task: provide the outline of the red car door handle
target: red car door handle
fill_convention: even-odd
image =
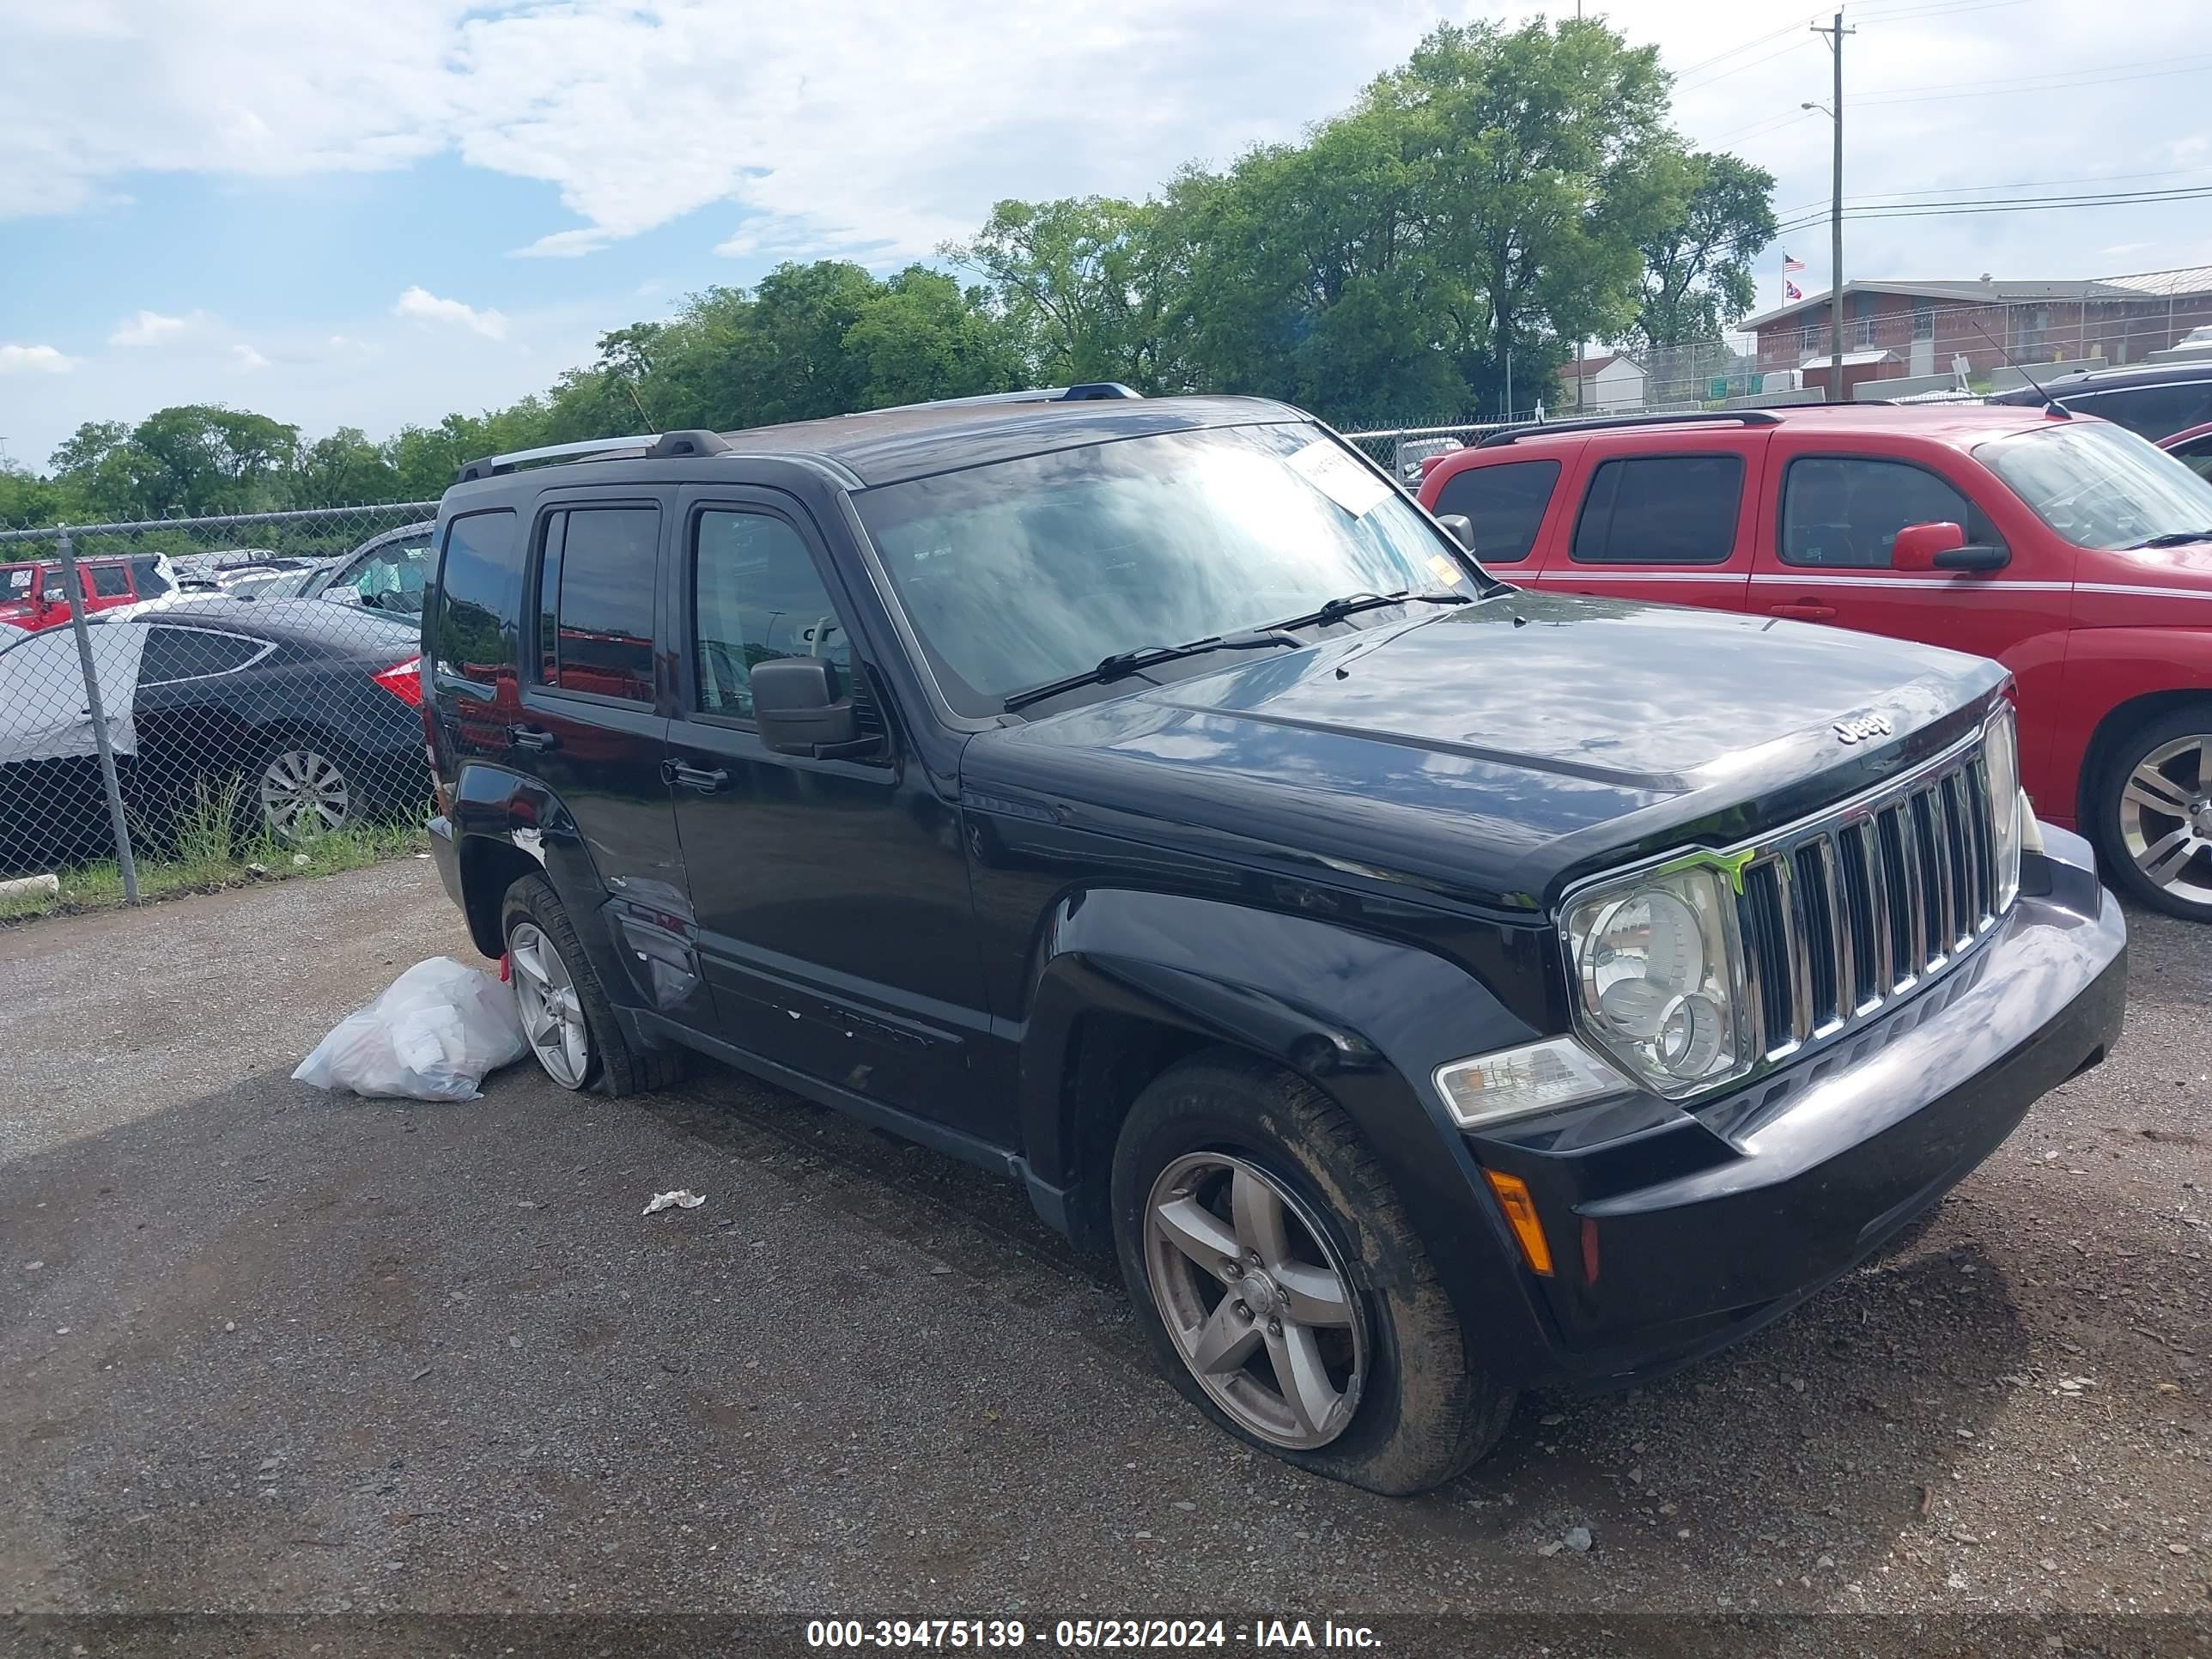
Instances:
[[[1817,602],[1808,601],[1779,604],[1771,607],[1771,614],[1787,618],[1815,621],[1832,619],[1837,613],[1832,605]]]

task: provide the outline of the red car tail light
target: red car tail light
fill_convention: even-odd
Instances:
[[[418,664],[420,658],[410,658],[371,676],[375,683],[411,707],[421,708],[422,695]]]

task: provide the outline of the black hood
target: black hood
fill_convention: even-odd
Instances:
[[[1479,902],[1539,906],[1579,873],[1689,842],[1731,842],[1852,794],[1957,740],[1979,723],[2005,681],[2004,670],[1984,659],[1881,637],[1741,615],[1504,590],[1475,605],[1356,633],[981,736],[965,750],[962,779],[972,808],[1012,796],[1017,811],[1049,810],[1064,823],[1191,850],[1243,847],[1370,878],[1407,881]],[[1847,743],[1837,722],[1881,715],[1891,733]]]

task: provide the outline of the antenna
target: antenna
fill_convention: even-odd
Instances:
[[[2005,361],[2044,401],[2046,412],[2062,419],[2072,419],[2071,412],[2029,374],[2026,367],[2018,362],[2002,343],[1992,337],[1978,323],[1968,318],[1969,325],[2003,357]]]

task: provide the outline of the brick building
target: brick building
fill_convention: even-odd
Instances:
[[[2138,276],[2057,281],[1966,280],[1846,282],[1842,291],[1845,381],[1948,374],[1960,358],[1977,376],[2002,366],[2006,351],[2023,364],[2101,359],[2109,365],[2138,363],[2177,343],[2193,328],[2212,324],[2212,266]],[[1747,319],[1739,327],[1755,336],[1759,370],[1805,369],[1808,385],[1824,384],[1830,345],[1829,295],[1822,293]]]

